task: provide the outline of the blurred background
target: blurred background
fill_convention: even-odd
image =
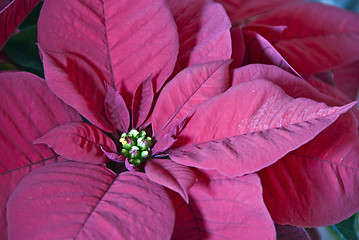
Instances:
[[[310,1],[320,2],[331,5],[333,5],[350,10],[357,12],[359,12],[359,0],[312,0]],[[359,24],[359,23],[355,23],[355,24]]]

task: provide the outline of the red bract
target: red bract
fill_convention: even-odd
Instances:
[[[359,83],[357,71],[357,62],[359,58],[359,29],[358,25],[351,23],[359,21],[359,14],[327,5],[300,0],[296,1],[268,1],[267,5],[262,5],[254,11],[245,11],[249,14],[242,14],[245,9],[243,5],[254,4],[258,1],[228,0],[218,0],[226,9],[231,19],[233,25],[232,34],[234,41],[232,45],[236,46],[245,44],[245,48],[237,48],[233,53],[233,57],[237,63],[236,68],[242,63],[262,63],[276,65],[288,71],[307,77],[312,74],[319,74],[323,77],[324,72],[326,81],[335,85],[352,99],[356,99],[359,89]],[[245,54],[244,60],[240,57]],[[278,33],[278,28],[282,29]]]
[[[143,239],[159,239],[159,235],[162,239],[170,239],[174,222],[174,214],[170,200],[163,188],[149,181],[143,173],[124,173],[117,175],[103,166],[72,162],[53,164],[35,171],[28,175],[12,196],[8,205],[9,236],[18,239],[49,239],[54,238],[91,239],[132,238],[139,235]],[[152,216],[147,219],[147,215]]]
[[[218,174],[214,171],[205,171],[197,172],[198,178],[198,182],[190,191],[191,202],[187,204],[180,198],[171,193],[171,195],[176,211],[176,223],[173,234],[173,239],[209,239],[213,238],[226,239],[235,239],[239,238],[248,239],[254,238],[263,239],[275,239],[275,234],[270,216],[265,209],[261,194],[262,188],[258,177],[255,173],[240,177],[230,178]]]
[[[7,239],[7,227],[5,215],[7,201],[9,196],[23,177],[33,170],[48,164],[58,161],[62,158],[44,145],[33,145],[32,142],[53,128],[66,123],[74,121],[81,121],[80,116],[72,109],[66,105],[51,92],[46,85],[45,81],[34,75],[29,73],[2,72],[0,75],[0,90],[2,100],[0,104],[1,113],[0,116],[1,136],[0,141],[1,145],[0,156],[1,160],[0,173],[0,209],[1,213],[0,224],[0,239]]]
[[[359,198],[357,183],[359,177],[357,173],[359,167],[358,152],[359,148],[358,125],[354,112],[350,111],[344,114],[332,125],[307,144],[288,154],[273,165],[259,172],[263,184],[265,201],[275,221],[281,224],[291,224],[299,226],[310,226],[331,225],[347,218],[357,211]],[[335,94],[334,89],[324,91],[324,84],[318,81],[316,85],[321,85],[323,93],[317,90],[301,79],[283,71],[278,71],[278,67],[259,65],[250,65],[234,71],[234,78],[241,82],[259,78],[265,78],[280,86],[289,95],[295,97],[305,97],[324,102],[329,105],[342,105],[346,103],[340,100],[340,94]],[[291,207],[294,202],[296,208]],[[239,83],[234,80],[234,84]]]
[[[256,173],[310,141],[322,141],[319,134],[352,108],[355,103],[331,102],[327,104],[296,95],[281,81],[275,82],[272,76],[264,74],[254,78],[252,72],[240,69],[231,76],[229,69],[231,50],[230,23],[221,5],[208,1],[137,1],[72,1],[65,4],[55,0],[45,0],[39,21],[39,44],[43,59],[46,79],[50,89],[61,99],[75,109],[90,122],[66,121],[54,126],[34,142],[48,150],[43,144],[47,144],[59,155],[65,157],[68,161],[49,165],[32,172],[18,185],[7,205],[7,216],[10,238],[21,239],[73,238],[78,239],[157,239],[182,238],[197,239],[222,237],[232,239],[256,237],[263,239],[275,239],[275,227],[263,200],[260,179]],[[293,76],[276,67],[273,74],[291,80]],[[39,112],[40,123],[44,114]],[[23,77],[15,72],[14,77]],[[309,86],[306,90],[315,91]]]
[[[280,86],[287,94],[295,98],[304,97],[325,103],[330,106],[344,105],[357,98],[359,83],[357,68],[359,56],[359,27],[352,22],[359,22],[358,14],[326,5],[304,1],[286,1],[282,4],[278,1],[268,1],[269,6],[264,6],[240,19],[243,4],[251,4],[253,1],[229,0],[220,1],[228,12],[233,24],[232,35],[235,40],[234,46],[241,45],[232,56],[237,67],[243,64],[260,63],[275,65],[299,77],[297,78],[279,71],[278,68],[258,65],[252,65],[234,70],[233,84],[241,83],[259,78],[265,78]],[[359,161],[358,148],[358,111],[357,106],[339,118],[335,123],[304,146],[288,154],[273,165],[259,172],[263,184],[265,201],[275,222],[300,226],[318,226],[334,224],[348,217],[359,210],[358,178]]]

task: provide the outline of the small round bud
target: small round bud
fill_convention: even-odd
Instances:
[[[129,135],[131,138],[136,139],[137,139],[137,138],[139,134],[139,132],[137,130],[133,129],[129,132],[128,136]]]
[[[138,158],[140,155],[140,151],[139,147],[135,146],[132,146],[130,150],[129,149],[130,158],[135,159],[133,158]]]
[[[149,142],[146,140],[142,138],[139,138],[137,141],[137,145],[141,150],[145,150],[150,146],[150,142]]]
[[[145,139],[146,137],[146,132],[142,130],[139,134],[139,137]]]
[[[127,142],[125,138],[121,137],[119,141],[122,145],[128,144],[127,143]]]
[[[141,158],[145,159],[146,158],[149,156],[149,152],[147,151],[142,151],[141,154]]]
[[[147,141],[149,147],[152,143],[152,138],[150,137],[146,137],[146,141]]]
[[[121,155],[125,157],[129,157],[129,153],[128,150],[123,148],[121,151]]]
[[[130,150],[133,145],[134,147],[135,143],[131,137],[127,137],[126,136],[125,141],[121,142],[122,143],[123,147],[124,148],[128,150]],[[121,141],[122,137],[120,140]]]
[[[137,167],[138,166],[143,162],[139,159],[137,158],[134,159],[132,159],[132,164]]]

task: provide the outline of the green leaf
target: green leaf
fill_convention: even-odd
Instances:
[[[36,44],[37,40],[37,26],[33,25],[20,31],[20,32],[12,36],[8,41],[4,47],[3,50],[11,60],[15,63],[20,66],[20,69],[31,72],[38,75],[38,76],[43,77],[43,67],[42,62],[40,58],[38,48]]]
[[[6,63],[0,62],[0,70],[16,70],[16,67],[12,65]]]
[[[341,239],[346,240],[358,240],[359,233],[358,230],[358,223],[359,213],[355,214],[349,218],[335,225],[330,226],[334,231],[340,235]]]

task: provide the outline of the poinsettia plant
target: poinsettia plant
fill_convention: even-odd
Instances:
[[[2,137],[1,215],[0,225],[4,239],[48,239],[57,238],[80,239],[253,239],[274,239],[289,236],[304,239],[309,238],[302,228],[334,224],[349,217],[358,210],[358,124],[355,103],[326,82],[328,69],[355,61],[356,52],[340,48],[336,53],[345,52],[339,60],[334,53],[326,54],[314,48],[309,51],[321,59],[330,55],[335,60],[308,63],[313,70],[305,71],[303,66],[278,53],[274,45],[291,26],[252,23],[266,17],[263,12],[286,18],[299,6],[311,7],[302,1],[276,8],[281,1],[269,1],[269,7],[256,1],[243,1],[238,7],[230,1],[215,3],[209,0],[193,1],[157,0],[132,2],[128,1],[71,1],[45,0],[38,23],[38,45],[44,66],[45,80],[27,72],[7,71],[0,73],[1,107],[3,113],[0,117]],[[19,14],[24,16],[34,5],[23,5],[26,1],[19,0],[11,2],[25,6]],[[258,63],[257,55],[266,56],[271,66]],[[12,18],[10,12],[2,11],[1,17]],[[299,61],[306,61],[312,57],[298,55]],[[354,46],[356,33],[347,42]],[[322,43],[314,38],[308,46]],[[359,18],[355,15],[342,13],[347,18]],[[252,13],[252,3],[259,5]],[[332,49],[333,45],[328,44],[326,49]]]

